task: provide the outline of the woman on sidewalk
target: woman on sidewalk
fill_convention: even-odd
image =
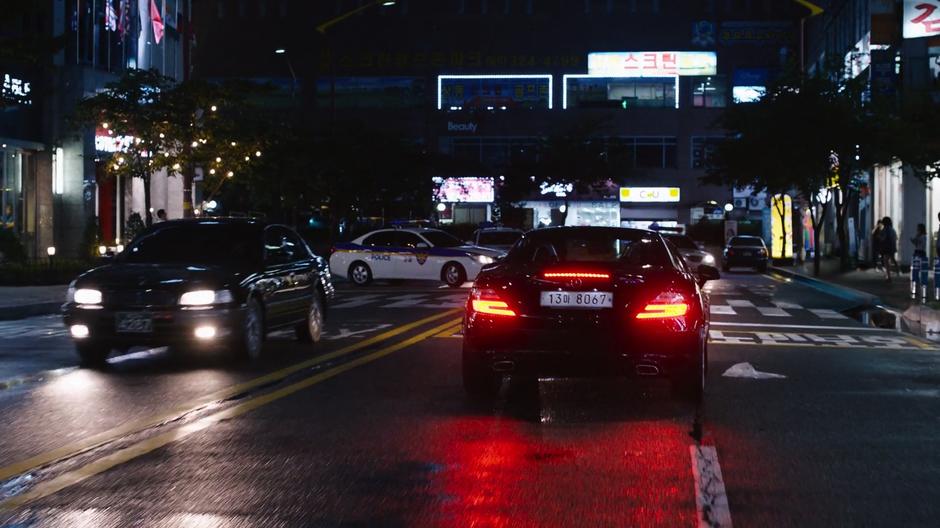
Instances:
[[[881,249],[883,257],[883,265],[885,270],[887,281],[891,283],[890,263],[894,265],[897,275],[900,276],[900,269],[895,257],[897,250],[897,241],[898,243],[897,233],[893,227],[891,218],[886,216],[882,219],[883,229],[883,244]]]

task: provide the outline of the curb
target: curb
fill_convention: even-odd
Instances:
[[[0,390],[6,390],[15,388],[20,386],[53,378],[69,373],[78,369],[80,367],[64,367],[20,376],[4,380],[0,380]]]
[[[37,316],[55,314],[60,312],[62,303],[58,301],[54,302],[36,303],[11,306],[0,306],[0,321],[22,319]]]
[[[848,287],[835,284],[834,283],[808,276],[783,268],[771,266],[769,271],[798,281],[823,292],[836,297],[856,303],[861,307],[868,307],[885,306],[885,304],[878,296]]]

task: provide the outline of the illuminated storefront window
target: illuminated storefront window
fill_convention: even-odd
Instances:
[[[728,88],[725,76],[709,76],[707,77],[699,77],[693,78],[692,105],[699,108],[721,108],[727,105]]]
[[[673,108],[677,106],[677,77],[606,77],[590,75],[565,75],[565,108]]]

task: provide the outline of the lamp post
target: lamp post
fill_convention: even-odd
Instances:
[[[335,102],[335,83],[336,79],[335,70],[335,63],[332,46],[327,31],[333,26],[353,16],[376,6],[389,7],[396,5],[396,0],[374,0],[320,24],[315,27],[316,31],[323,35],[325,39],[330,71],[330,95],[331,129],[334,122],[336,113]]]
[[[297,90],[298,80],[295,71],[293,67],[288,53],[285,48],[278,48],[273,52],[277,55],[283,55],[285,59],[290,73],[292,78],[292,90],[291,94],[293,100]]]

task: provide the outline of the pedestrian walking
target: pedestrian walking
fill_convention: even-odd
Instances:
[[[167,214],[165,210],[163,209],[159,209],[156,214],[157,218],[155,222],[153,223],[158,223],[167,221]]]
[[[882,253],[882,261],[886,275],[887,282],[891,282],[891,273],[890,264],[894,265],[897,275],[900,276],[900,269],[897,261],[895,255],[897,251],[897,241],[898,243],[897,232],[894,230],[891,218],[886,216],[882,219],[883,229],[883,241],[881,249]]]
[[[872,232],[872,257],[876,271],[882,271],[882,248],[884,244],[884,227],[883,222],[880,218]],[[938,239],[938,244],[940,244],[940,239]]]

